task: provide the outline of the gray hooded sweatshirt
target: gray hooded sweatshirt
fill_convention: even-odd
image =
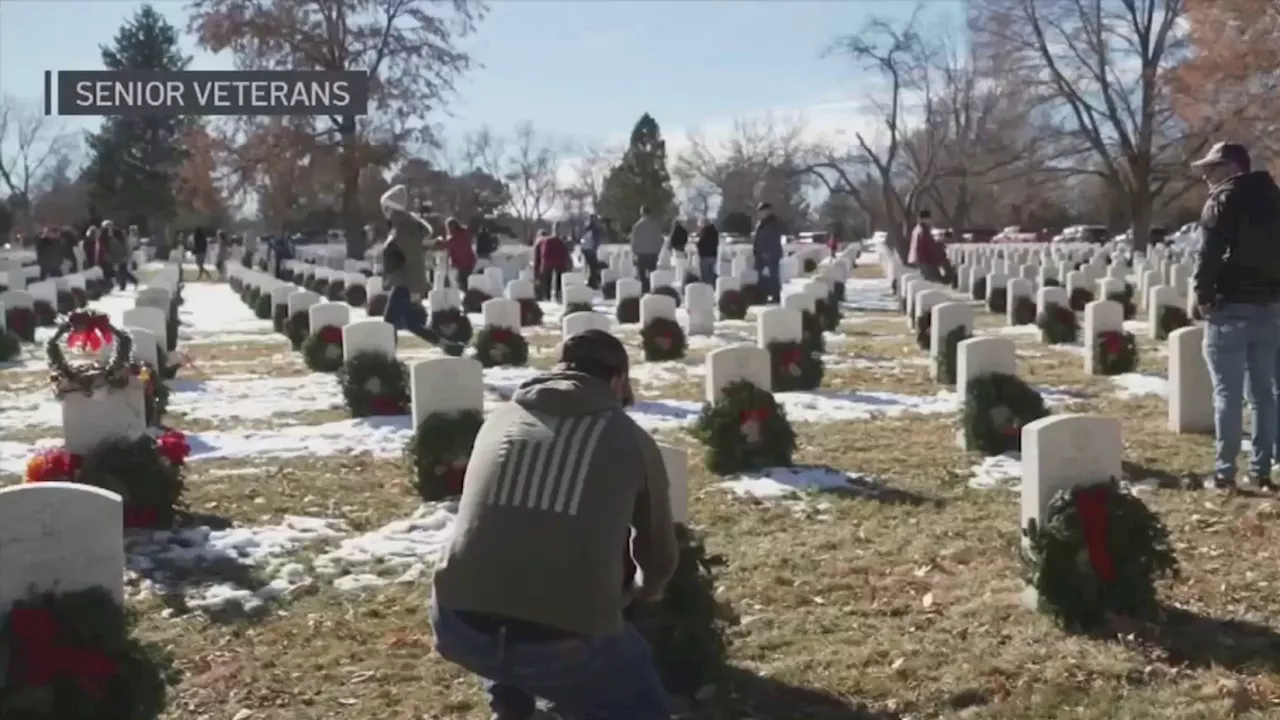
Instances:
[[[640,218],[633,226],[631,231],[630,246],[633,253],[639,255],[657,255],[661,253],[665,240],[663,228],[656,217],[648,215]]]

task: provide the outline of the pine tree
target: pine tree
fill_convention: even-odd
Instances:
[[[177,202],[175,188],[179,169],[186,156],[182,138],[192,120],[187,117],[109,117],[89,139],[90,157],[84,172],[92,202],[104,216],[121,224],[137,224],[146,232],[148,225],[175,217]],[[181,53],[178,31],[150,5],[144,5],[117,33],[111,46],[100,47],[103,66],[111,70],[179,71],[187,68],[192,58]]]
[[[637,122],[631,134],[629,146],[618,165],[611,169],[604,181],[599,204],[601,213],[612,220],[620,231],[627,232],[639,217],[640,206],[646,206],[658,217],[667,222],[675,215],[675,196],[668,169],[665,142],[662,138],[658,122],[646,112]]]

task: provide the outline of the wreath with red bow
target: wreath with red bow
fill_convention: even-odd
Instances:
[[[418,427],[406,450],[407,458],[412,468],[412,483],[416,492],[424,501],[433,502],[459,496],[462,492],[466,469],[476,437],[483,423],[483,414],[479,411],[464,411],[452,413],[435,413],[428,415]]]
[[[36,323],[40,327],[55,327],[57,324],[58,314],[55,307],[47,301],[42,299],[34,299],[32,306],[32,310],[34,314]]]
[[[357,353],[345,363],[339,372],[338,377],[348,411],[353,418],[377,416],[395,416],[408,414],[410,405],[409,376],[405,365],[394,357],[377,352],[366,351]]]
[[[729,289],[721,292],[717,300],[717,308],[722,320],[741,320],[746,317],[748,306],[742,291]]]
[[[1014,298],[1012,307],[1011,318],[1011,325],[1018,326],[1031,325],[1035,323],[1037,315],[1036,302],[1029,297],[1024,295],[1019,295]]]
[[[132,634],[132,617],[105,588],[98,587],[72,592],[51,592],[31,595],[16,602],[0,619],[0,717],[16,720],[152,720],[164,713],[169,685],[176,681],[171,657],[159,646],[143,643]]]
[[[936,358],[934,370],[936,381],[943,385],[953,386],[957,383],[958,347],[959,343],[971,337],[968,326],[960,325],[948,332],[944,339],[944,343]]]
[[[1166,340],[1172,332],[1191,325],[1192,321],[1187,312],[1181,307],[1174,305],[1160,305],[1157,311],[1155,334],[1157,340]]]
[[[334,280],[330,281],[325,295],[330,302],[338,302],[345,299],[346,286],[344,280]]]
[[[767,345],[771,360],[771,386],[776,391],[783,392],[813,390],[820,387],[825,369],[821,356],[806,349],[801,343],[789,342],[774,342]]]
[[[1105,331],[1098,334],[1093,347],[1095,369],[1098,375],[1112,376],[1132,372],[1137,368],[1138,354],[1136,339],[1132,334],[1124,331]]]
[[[655,318],[642,328],[640,332],[644,357],[649,362],[675,360],[685,357],[687,342],[684,331],[676,321],[666,318]]]
[[[106,315],[93,311],[75,311],[56,327],[54,334],[45,345],[51,380],[56,398],[61,399],[74,392],[90,395],[102,388],[123,389],[138,372],[131,364],[133,341],[130,335],[115,328]],[[61,348],[65,338],[68,349],[86,352],[91,359],[86,362],[71,364]],[[105,363],[98,359],[98,353],[109,344],[112,348],[111,358]]]
[[[651,294],[665,296],[673,299],[677,307],[679,307],[681,303],[681,298],[679,293],[672,287],[666,285],[652,288]]]
[[[1133,301],[1131,292],[1120,292],[1108,294],[1105,299],[1121,305],[1123,312],[1123,318],[1126,320],[1134,319],[1136,315],[1136,306]]]
[[[1179,566],[1167,530],[1157,514],[1113,478],[1104,482],[1062,490],[1055,494],[1041,523],[1031,520],[1023,530],[1025,540],[1021,554],[1024,581],[1036,591],[1039,609],[1054,617],[1062,628],[1075,631],[1090,631],[1105,625],[1110,614],[1149,619],[1157,614],[1159,607],[1155,583],[1158,579],[1178,576]]]
[[[5,322],[7,329],[17,336],[20,341],[29,343],[35,341],[35,331],[38,324],[33,309],[26,307],[13,307],[5,310]]]
[[[26,483],[55,482],[74,482],[98,487],[120,495],[124,504],[124,525],[126,529],[166,529],[172,527],[176,511],[181,507],[185,484],[182,473],[191,449],[184,434],[175,430],[169,430],[156,437],[147,434],[134,439],[119,438],[106,440],[82,455],[73,453],[64,448],[46,449],[28,460],[24,479]]]
[[[1036,317],[1036,325],[1041,330],[1042,341],[1048,344],[1068,344],[1076,342],[1078,335],[1078,323],[1076,313],[1068,306],[1056,304],[1050,304]]]
[[[527,365],[529,354],[528,343],[519,332],[507,328],[494,326],[485,326],[476,334],[475,341],[476,359],[486,368],[505,366],[523,367]]]
[[[342,328],[334,325],[325,325],[308,335],[302,349],[305,363],[313,372],[334,373],[341,369],[344,363],[343,346],[343,335]]]
[[[465,344],[472,339],[473,327],[467,315],[458,308],[448,308],[433,311],[430,316],[429,327],[443,340]]]
[[[985,301],[988,311],[994,314],[1001,315],[1007,313],[1008,303],[1008,296],[1006,287],[991,288],[987,293]]]
[[[530,298],[522,298],[518,300],[520,316],[521,327],[540,326],[544,318],[544,312],[536,299]]]
[[[368,299],[367,294],[367,290],[363,284],[352,284],[346,286],[342,297],[349,306],[357,308],[365,306]]]
[[[634,296],[618,299],[615,308],[615,317],[619,324],[635,324],[639,322],[640,318],[639,305],[640,299]]]
[[[464,293],[463,302],[463,309],[468,313],[481,313],[483,304],[493,297],[485,292],[475,288],[470,288]]]
[[[991,373],[967,380],[961,421],[967,448],[991,456],[1020,451],[1021,431],[1024,426],[1048,415],[1048,410],[1040,394],[1019,377],[1001,373]]]
[[[383,292],[375,295],[368,299],[366,310],[367,315],[372,318],[382,317],[385,313],[388,297],[387,293]]]
[[[796,445],[796,436],[782,407],[778,405],[772,393],[744,380],[729,384],[715,403],[704,405],[693,431],[693,436],[707,447],[704,459],[707,470],[718,475],[727,475],[773,467],[787,467],[791,465]]]
[[[301,309],[290,314],[285,323],[285,334],[295,351],[301,350],[310,333],[309,309]]]
[[[972,280],[970,291],[971,298],[976,301],[985,301],[987,297],[987,280],[986,276],[980,276]]]
[[[1085,308],[1089,303],[1094,301],[1094,294],[1089,290],[1085,288],[1077,287],[1070,292],[1068,300],[1069,307],[1076,312],[1083,312]]]

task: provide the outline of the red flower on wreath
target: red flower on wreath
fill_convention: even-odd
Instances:
[[[318,339],[322,342],[328,344],[341,344],[343,339],[341,328],[330,325],[326,325],[319,330],[318,335]]]
[[[1116,581],[1114,561],[1109,552],[1109,518],[1107,512],[1107,492],[1105,487],[1077,488],[1074,495],[1083,535],[1091,566],[1101,581],[1109,583]]]
[[[402,403],[391,397],[386,395],[374,395],[370,401],[370,408],[373,414],[380,416],[388,416],[404,414],[404,408]]]
[[[1002,428],[1001,433],[1007,437],[1017,437],[1020,433],[1021,429],[1016,423]]]
[[[460,495],[463,489],[467,464],[467,460],[458,460],[446,465],[438,465],[435,469],[437,475],[442,478],[445,487],[449,495]]]
[[[182,432],[175,430],[168,430],[156,440],[156,450],[174,466],[183,466],[190,453],[190,446]]]
[[[1104,331],[1098,335],[1098,341],[1101,348],[1106,355],[1118,355],[1124,351],[1125,341],[1124,333],[1117,331]]]
[[[782,368],[789,373],[793,375],[800,375],[800,366],[803,360],[803,352],[798,348],[787,348],[781,353],[780,360]]]
[[[67,336],[67,346],[71,349],[81,349],[96,353],[112,341],[113,335],[111,330],[109,318],[105,315],[94,312],[78,311],[71,313],[68,320],[71,329]]]
[[[103,695],[104,684],[117,673],[117,664],[113,659],[99,652],[59,644],[61,629],[54,614],[46,608],[19,608],[10,610],[10,631],[13,635],[19,661],[11,665],[11,672],[16,673],[18,684],[24,687],[42,688],[51,685],[57,678],[71,676],[91,698],[97,699]]]
[[[740,415],[741,432],[748,442],[752,444],[759,444],[762,440],[762,426],[769,416],[769,410],[762,408],[754,408],[742,411]]]
[[[495,327],[491,329],[490,334],[491,340],[496,343],[507,343],[514,339],[513,333],[509,329]]]
[[[123,527],[126,529],[143,529],[155,527],[158,523],[159,519],[159,513],[155,508],[134,506],[126,505],[123,510]]]
[[[63,481],[72,481],[82,466],[82,456],[71,453],[65,449],[60,448],[42,451],[28,461],[25,476],[25,482],[32,483]]]

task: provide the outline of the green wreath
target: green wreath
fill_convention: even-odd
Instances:
[[[484,326],[475,336],[476,359],[486,368],[505,366],[522,367],[527,364],[529,355],[528,343],[519,332],[502,327]]]
[[[987,280],[985,276],[972,279],[970,290],[971,298],[976,301],[985,301],[987,296]]]
[[[566,305],[563,310],[562,316],[567,316],[579,312],[595,312],[592,303],[580,302],[574,302]]]
[[[281,303],[273,305],[272,322],[274,331],[281,334],[286,334],[286,324],[289,316],[287,303]]]
[[[1191,325],[1192,321],[1184,309],[1175,305],[1160,305],[1157,311],[1155,334],[1157,340],[1166,340],[1172,332]]]
[[[481,313],[483,304],[489,300],[494,299],[487,293],[475,288],[470,288],[464,293],[463,304],[463,309],[469,313]]]
[[[1012,310],[1012,325],[1016,326],[1031,325],[1035,323],[1037,315],[1036,302],[1029,297],[1024,295],[1019,295],[1014,298]]]
[[[345,299],[345,293],[346,289],[345,282],[341,280],[334,280],[329,283],[326,294],[327,299],[332,302],[337,302]]]
[[[939,351],[936,361],[936,367],[937,377],[940,384],[951,386],[955,385],[957,381],[958,351],[958,343],[970,338],[969,329],[963,325],[959,325],[948,332],[944,339],[944,345]]]
[[[1036,591],[1038,608],[1053,617],[1062,628],[1073,631],[1090,631],[1106,625],[1110,614],[1151,620],[1160,611],[1155,580],[1179,576],[1179,564],[1168,532],[1158,515],[1150,510],[1141,499],[1121,487],[1114,477],[1103,482],[1061,490],[1051,500],[1041,524],[1032,519],[1023,530],[1025,541],[1020,552],[1024,581]]]
[[[1049,414],[1043,399],[1037,391],[1016,375],[992,373],[969,379],[966,384],[962,421],[967,447],[989,456],[1020,451],[1021,427]]]
[[[746,317],[748,305],[741,291],[733,289],[727,289],[720,294],[717,300],[717,308],[722,320],[741,320]]]
[[[185,436],[175,431],[170,431],[157,440],[146,434],[134,439],[113,439],[102,442],[83,455],[74,481],[110,491],[122,496],[126,517],[125,528],[133,527],[166,529],[172,527],[178,509],[182,509],[185,484],[182,471],[185,456],[176,462],[162,450],[171,441],[185,444]]]
[[[1060,281],[1055,277],[1043,277],[1040,283],[1041,287],[1061,287]]]
[[[1112,301],[1121,305],[1123,312],[1123,318],[1126,320],[1134,319],[1136,315],[1136,307],[1132,300],[1132,297],[1126,293],[1122,292],[1120,293],[1111,293],[1106,296],[1106,300]]]
[[[144,362],[140,364],[145,373],[142,377],[144,384],[145,407],[146,421],[148,427],[160,427],[167,409],[170,393],[168,385],[164,382],[163,373],[150,363]]]
[[[325,325],[308,334],[303,344],[302,350],[306,366],[314,372],[327,373],[336,373],[344,366],[343,351],[343,333],[340,327],[333,325]]]
[[[932,345],[932,334],[931,330],[932,322],[932,313],[928,311],[920,313],[916,316],[914,325],[916,334],[916,341],[919,348],[926,352],[930,352]]]
[[[41,299],[36,299],[33,303],[32,307],[37,325],[41,327],[54,327],[57,325],[58,315],[53,305],[46,301]]]
[[[601,285],[601,289],[602,295],[605,300],[613,300],[616,296],[616,289],[617,285],[615,280],[606,280]]]
[[[651,362],[682,359],[685,355],[687,343],[684,331],[676,321],[666,318],[654,318],[640,330],[643,353],[646,361]]]
[[[767,345],[771,361],[771,384],[774,391],[782,392],[815,390],[821,385],[825,369],[820,355],[807,351],[801,343],[791,342],[772,342]]]
[[[310,272],[304,274],[301,285],[304,290],[311,291],[315,290],[317,279],[314,273],[314,269],[310,269]]]
[[[338,379],[346,406],[351,417],[356,418],[403,415],[407,413],[410,405],[409,376],[406,366],[394,357],[378,352],[367,351],[357,353],[347,360],[338,373]]]
[[[717,475],[727,475],[766,468],[791,466],[797,439],[783,408],[778,405],[772,394],[747,381],[737,381],[727,386],[718,401],[704,405],[693,431],[693,436],[706,446],[705,463],[708,470]]]
[[[811,258],[805,258],[802,263],[802,274],[810,274],[816,271],[818,267],[818,263]]]
[[[739,291],[747,305],[752,306],[766,304],[767,300],[757,283],[744,283],[740,285]]]
[[[996,287],[987,292],[985,301],[988,311],[994,314],[1006,314],[1008,306],[1007,287]]]
[[[0,362],[9,362],[18,358],[21,353],[21,341],[17,334],[10,331],[6,328],[0,328]]]
[[[824,322],[817,312],[811,311],[801,311],[802,342],[808,351],[820,355],[825,352]]]
[[[640,318],[639,307],[639,298],[634,296],[619,299],[616,304],[615,311],[615,317],[620,324],[633,324],[638,323]]]
[[[407,459],[412,468],[412,485],[423,501],[434,502],[461,495],[466,468],[477,435],[483,423],[483,414],[479,411],[462,411],[454,413],[435,413],[428,415],[418,427],[406,451]]]
[[[666,296],[673,299],[677,307],[679,307],[681,303],[681,298],[679,293],[673,288],[669,286],[660,286],[652,289],[650,294]]]
[[[1076,314],[1070,307],[1054,303],[1049,305],[1036,317],[1036,325],[1041,330],[1043,343],[1051,344],[1070,344],[1076,342],[1078,335],[1078,323]]]
[[[166,350],[171,352],[176,350],[179,337],[179,330],[180,324],[178,306],[176,303],[170,307],[166,322]]]
[[[308,288],[313,292],[322,297],[327,297],[330,284],[329,280],[325,278],[315,278],[313,281],[312,287]]]
[[[292,348],[296,351],[301,350],[304,343],[310,334],[309,312],[305,309],[301,309],[290,314],[286,322],[285,333],[290,341]]]
[[[296,279],[295,274],[293,271],[287,268],[282,268],[280,271],[280,279],[284,282],[290,284],[294,284]]]
[[[55,294],[57,310],[61,314],[67,314],[77,309],[75,299],[69,289],[58,289]]]
[[[815,300],[815,312],[822,322],[824,330],[830,332],[835,332],[839,327],[842,318],[838,302],[829,298],[819,298]]]
[[[163,714],[167,704],[168,686],[179,680],[170,655],[159,646],[142,642],[134,634],[135,616],[122,608],[106,588],[97,587],[71,592],[35,593],[17,601],[0,620],[0,687],[0,716],[8,720],[153,720]]]
[[[381,317],[384,315],[388,299],[388,294],[384,292],[369,297],[366,309],[366,314],[370,317]]]
[[[23,342],[35,342],[35,334],[38,323],[33,309],[25,307],[16,307],[5,310],[5,327]]]
[[[441,339],[457,343],[466,344],[472,339],[473,327],[467,315],[459,307],[434,310],[430,315],[429,326]]]
[[[238,294],[242,294],[244,285],[242,280],[237,277],[233,276],[228,279],[228,285],[232,290]]]
[[[518,300],[520,319],[520,323],[522,327],[538,326],[543,322],[544,316],[544,312],[536,299],[528,298],[522,298]]]
[[[271,318],[273,309],[272,299],[270,293],[262,293],[258,298],[254,307],[254,311],[257,318],[266,320]]]
[[[1076,312],[1083,312],[1088,303],[1093,302],[1094,298],[1094,294],[1086,288],[1081,288],[1077,287],[1071,291],[1068,301],[1069,307]]]
[[[264,293],[257,286],[251,286],[248,291],[244,299],[246,304],[251,308],[256,308],[258,302]],[[269,296],[269,292],[265,294]]]
[[[358,308],[365,306],[368,300],[366,287],[362,284],[352,284],[345,287],[344,300],[349,306]]]
[[[1138,363],[1138,353],[1136,340],[1133,334],[1123,331],[1104,331],[1098,334],[1093,349],[1095,369],[1099,375],[1112,376],[1135,371]]]

